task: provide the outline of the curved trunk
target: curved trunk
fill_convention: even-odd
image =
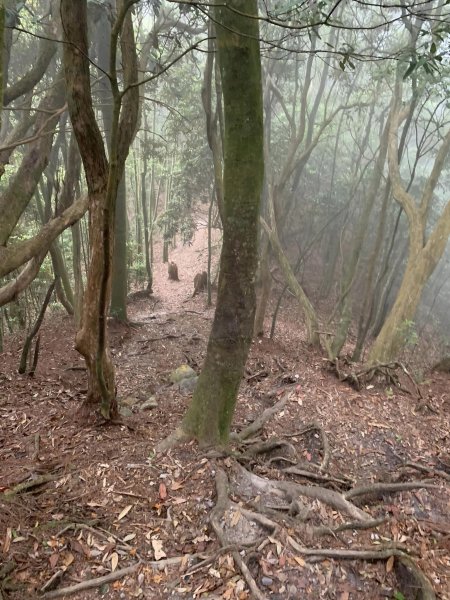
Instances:
[[[76,336],[76,348],[85,358],[88,370],[88,402],[100,406],[101,414],[108,419],[113,418],[117,412],[117,405],[113,365],[108,346],[106,321],[111,291],[112,263],[114,240],[115,201],[120,180],[123,175],[125,162],[136,127],[139,100],[137,84],[137,64],[131,16],[129,11],[131,4],[130,0],[119,1],[116,19],[111,30],[109,75],[114,106],[112,118],[109,165],[102,138],[95,116],[91,93],[87,33],[87,0],[74,3],[69,0],[61,0],[61,13],[65,38],[64,51],[64,61],[69,111],[83,162],[89,194],[90,218],[89,228],[90,256],[81,327]],[[129,88],[122,98],[118,85],[116,61],[119,35],[121,43],[124,86]]]
[[[424,287],[444,252],[450,232],[450,199],[446,204],[444,209],[426,241],[427,216],[439,178],[450,149],[450,129],[445,135],[437,153],[429,176],[425,183],[420,202],[415,200],[404,186],[401,178],[398,157],[398,130],[400,122],[406,115],[400,109],[402,100],[401,95],[401,80],[398,75],[394,93],[390,118],[388,153],[389,174],[395,200],[403,207],[408,219],[409,231],[409,245],[407,265],[398,293],[390,312],[370,351],[368,359],[369,364],[389,361],[396,357],[404,340],[405,322],[413,320]]]

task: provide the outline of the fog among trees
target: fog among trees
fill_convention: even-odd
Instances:
[[[180,248],[189,249],[199,231],[205,231],[206,259],[199,262],[192,293],[214,311],[198,379],[190,400],[167,435],[155,447],[163,452],[193,438],[203,447],[228,445],[240,387],[252,345],[278,339],[280,320],[301,334],[302,344],[339,379],[363,388],[383,376],[398,384],[399,372],[417,390],[432,367],[450,371],[450,204],[449,3],[444,0],[233,0],[205,2],[194,0],[2,0],[0,4],[1,59],[0,190],[0,359],[10,340],[22,339],[19,372],[33,375],[47,356],[39,351],[40,327],[67,314],[77,331],[73,346],[83,358],[86,378],[81,412],[115,423],[120,419],[121,390],[116,372],[121,360],[110,344],[110,323],[138,327],[128,315],[130,302],[144,298],[150,315],[167,280],[154,275],[162,263],[175,285],[185,274],[172,258]]]

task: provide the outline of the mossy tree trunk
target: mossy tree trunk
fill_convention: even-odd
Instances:
[[[114,370],[108,346],[106,321],[111,291],[112,261],[114,242],[115,205],[118,187],[124,171],[125,161],[136,129],[139,100],[137,81],[137,63],[133,29],[130,12],[131,0],[121,0],[117,2],[117,14],[111,30],[110,43],[110,61],[108,74],[111,85],[113,104],[113,115],[111,125],[109,162],[106,156],[105,146],[94,114],[90,82],[87,31],[87,0],[74,3],[69,0],[61,0],[61,14],[65,39],[64,50],[64,63],[69,112],[83,162],[88,187],[90,220],[89,224],[90,262],[88,271],[81,326],[76,338],[76,348],[85,358],[88,370],[88,391],[87,402],[96,407],[100,404],[100,410],[105,419],[113,418],[117,412]],[[121,47],[124,85],[125,92],[120,92],[117,74],[117,57],[119,38]]]
[[[214,10],[217,34],[217,49],[222,83],[224,110],[223,239],[216,310],[204,365],[190,406],[182,422],[182,430],[203,444],[218,444],[227,442],[238,393],[252,337],[255,307],[254,279],[257,264],[258,236],[258,216],[263,177],[263,127],[259,30],[257,15],[257,0],[231,0],[225,5],[216,6]]]
[[[0,129],[2,122],[2,114],[4,95],[4,73],[3,64],[4,42],[5,11],[4,0],[0,0]]]
[[[398,75],[393,99],[390,118],[388,154],[389,175],[395,200],[401,205],[407,215],[409,230],[409,245],[406,269],[395,301],[369,353],[368,363],[387,362],[396,357],[403,343],[406,323],[413,320],[424,287],[444,252],[450,233],[450,201],[447,202],[438,220],[427,237],[426,233],[429,210],[438,181],[450,149],[450,129],[446,134],[435,158],[431,172],[425,184],[420,202],[416,201],[406,189],[401,179],[398,158],[398,131],[400,122],[406,114],[401,109],[402,101],[401,92],[402,82]]]

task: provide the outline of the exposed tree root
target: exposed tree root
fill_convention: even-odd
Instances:
[[[380,495],[384,493],[388,493],[411,490],[422,488],[430,488],[432,489],[439,488],[439,486],[428,481],[416,481],[392,483],[377,482],[354,488],[343,494],[344,498],[349,499],[366,495]]]
[[[257,524],[268,533],[259,542],[252,540],[259,553],[269,543],[289,545],[295,553],[308,557],[313,561],[327,558],[339,560],[367,560],[371,561],[384,560],[394,557],[397,562],[396,571],[405,571],[409,579],[403,586],[405,592],[414,587],[420,590],[420,598],[427,600],[436,600],[431,584],[410,556],[398,547],[381,547],[377,549],[321,548],[308,547],[297,542],[292,536],[292,528],[287,530],[277,522],[283,511],[289,510],[289,502],[295,502],[299,496],[317,499],[335,509],[351,515],[356,521],[344,523],[335,528],[319,527],[308,527],[310,540],[317,536],[329,534],[334,535],[345,530],[351,530],[375,528],[385,522],[385,518],[374,519],[368,514],[351,503],[343,494],[317,486],[304,486],[289,482],[268,480],[248,471],[241,466],[235,466],[233,476],[233,492],[247,498],[255,495],[260,499],[258,504],[251,503],[259,512],[254,512],[232,502],[229,498],[229,481],[224,471],[219,468],[216,474],[217,504],[211,515],[211,524],[223,548],[229,548],[236,565],[241,572],[254,598],[258,600],[266,600],[266,596],[258,587],[255,579],[238,550],[232,533],[227,532],[226,528],[230,526],[230,519],[226,517],[231,508],[232,514],[240,512],[241,516],[249,521]],[[352,497],[357,497],[368,492],[389,492],[423,487],[423,482],[409,482],[409,485],[401,484],[383,484],[354,488]],[[284,500],[284,505],[272,507],[264,506],[262,500],[266,495]],[[239,519],[239,514],[237,519],[231,519],[231,532]],[[269,513],[272,519],[264,515]]]
[[[340,381],[348,381],[355,389],[359,390],[377,375],[382,375],[387,383],[391,384],[409,394],[412,393],[407,389],[402,387],[396,372],[399,368],[411,382],[418,398],[422,398],[421,390],[403,363],[399,362],[379,363],[372,365],[365,366],[357,371],[344,372],[339,363],[339,358],[329,360],[337,376]],[[349,363],[350,367],[356,365]]]
[[[317,474],[312,472],[305,469],[300,469],[296,465],[283,469],[284,473],[292,474],[324,483],[335,483],[341,486],[348,487],[351,482],[351,480],[334,477],[328,474]]]
[[[269,452],[275,449],[282,448],[286,448],[291,452],[293,456],[296,456],[296,451],[293,445],[286,441],[278,439],[273,438],[263,441],[256,441],[246,450],[245,455],[250,456],[255,456],[259,454],[264,454]]]
[[[228,493],[228,479],[225,473],[222,469],[218,469],[216,475],[217,503],[211,514],[210,519],[211,524],[222,546],[229,545],[226,535],[221,525],[221,521],[229,504]],[[258,600],[268,600],[258,587],[255,580],[240,554],[236,549],[231,554],[235,562],[242,574],[253,596]]]
[[[243,490],[257,495],[262,493],[277,496],[286,502],[291,503],[297,500],[301,496],[318,500],[348,515],[354,519],[362,522],[372,520],[371,516],[350,502],[341,494],[330,489],[317,486],[310,486],[284,481],[276,481],[263,478],[240,467],[238,475],[238,487]]]
[[[412,597],[412,594],[416,594],[416,597],[420,600],[436,600],[436,595],[430,582],[426,576],[411,558],[403,554],[397,557],[398,563],[395,569],[398,577],[402,582],[402,587],[407,597]],[[417,597],[417,592],[418,588],[422,593]],[[413,581],[408,581],[408,579]]]
[[[246,440],[257,433],[262,429],[266,422],[270,420],[274,415],[283,410],[290,396],[290,391],[284,393],[280,399],[271,407],[264,410],[262,414],[249,425],[238,433],[232,436],[232,439],[240,441]]]
[[[159,453],[165,452],[192,438],[180,427],[178,427],[168,436],[156,445],[155,450],[158,454]]]
[[[407,461],[401,465],[401,468],[409,468],[424,472],[430,475],[434,475],[434,476],[442,478],[450,482],[450,475],[441,469],[437,469],[432,467],[428,467],[419,463],[415,462]]]
[[[339,533],[343,531],[350,530],[362,530],[375,528],[387,521],[385,517],[363,522],[359,522],[359,521],[344,523],[335,528],[323,527],[318,527],[314,528],[314,533],[319,536],[333,535],[334,536]]]
[[[71,586],[48,592],[40,597],[45,600],[49,600],[55,598],[59,598],[66,595],[71,595],[81,591],[100,587],[105,584],[113,582],[126,576],[135,573],[142,563],[136,563],[136,564],[126,568],[118,570],[101,577],[87,580]]]
[[[384,560],[394,556],[408,571],[415,584],[414,591],[418,588],[421,592],[421,596],[415,596],[423,600],[436,600],[436,596],[428,579],[412,559],[404,552],[396,548],[381,548],[375,551],[371,550],[323,549],[306,548],[297,543],[291,536],[287,536],[287,540],[294,550],[299,553],[308,556],[326,558],[353,560]]]

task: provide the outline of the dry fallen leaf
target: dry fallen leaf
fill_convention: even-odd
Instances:
[[[152,539],[151,542],[153,549],[155,560],[159,560],[166,557],[166,555],[162,548],[163,544],[161,540],[156,539]]]
[[[171,490],[174,491],[175,491],[183,487],[183,483],[181,482],[173,481],[171,485]]]
[[[178,505],[187,502],[187,499],[182,497],[177,497],[179,498],[175,498],[172,503],[174,505]]]
[[[12,536],[12,529],[9,527],[8,526],[6,533],[3,549],[4,554],[8,553],[11,544]]]
[[[114,572],[118,566],[119,558],[118,554],[115,552],[114,551],[111,555],[110,559],[111,561],[111,570]]]
[[[63,554],[63,563],[65,568],[69,567],[74,561],[75,559],[74,555],[70,552],[68,552]]]
[[[57,553],[53,553],[49,558],[49,562],[52,569],[55,568],[56,565],[59,559],[59,554]]]
[[[159,486],[159,496],[161,500],[163,500],[167,498],[167,490],[166,486],[162,481]]]
[[[386,572],[389,573],[392,571],[394,563],[395,558],[396,557],[392,556],[387,560],[386,567]]]
[[[304,567],[306,563],[305,564],[305,560],[300,557],[294,556],[294,560],[296,561],[299,566]]]
[[[232,527],[235,527],[238,523],[241,517],[241,515],[240,511],[234,511],[232,518],[230,523]]]
[[[122,511],[118,517],[118,521],[122,520],[129,512],[132,509],[133,505],[127,505]]]

